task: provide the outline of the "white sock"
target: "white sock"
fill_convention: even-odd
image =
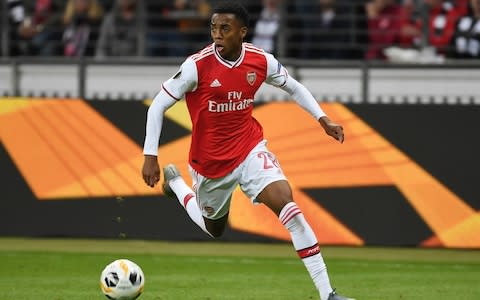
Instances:
[[[196,200],[196,196],[192,189],[186,184],[182,177],[179,176],[169,181],[169,185],[170,187],[176,195],[180,203],[184,208],[191,219],[205,232],[209,235],[212,236],[206,228],[205,222],[203,216],[199,207]]]
[[[302,212],[294,202],[291,202],[284,206],[279,215],[280,220],[290,233],[294,247],[307,269],[315,285],[319,292],[321,300],[327,300],[330,294],[333,290],[330,284],[326,266],[320,251],[317,239],[310,226],[305,219]]]

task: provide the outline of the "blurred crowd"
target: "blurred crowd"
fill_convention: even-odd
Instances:
[[[480,0],[296,0],[277,0],[249,1],[240,1],[246,6],[252,17],[249,34],[247,40],[269,52],[282,56],[310,59],[386,59],[385,49],[392,47],[407,49],[420,49],[430,45],[440,55],[453,58],[480,58]],[[5,0],[0,12],[2,19],[0,23],[2,36],[0,48],[2,55],[17,56],[43,56],[92,57],[101,58],[117,56],[184,56],[199,50],[209,43],[209,17],[216,0],[24,0]]]

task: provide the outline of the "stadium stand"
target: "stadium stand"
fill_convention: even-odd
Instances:
[[[477,90],[480,69],[479,58],[478,6],[474,0],[445,1],[441,0],[315,0],[267,0],[261,1],[243,0],[251,15],[250,30],[246,40],[274,45],[273,51],[294,76],[307,86],[319,101],[338,101],[348,103],[390,103],[479,104],[480,100]],[[67,1],[53,0],[23,1],[9,0],[1,4],[1,19],[0,96],[77,97],[91,99],[132,99],[141,100],[151,97],[158,89],[158,84],[173,74],[185,56],[201,48],[210,42],[208,23],[210,11],[216,0],[185,1],[181,0],[98,0],[98,16],[90,30],[87,48],[74,57],[65,57]],[[260,101],[287,100],[286,95],[276,89],[264,86],[257,95]],[[136,4],[135,21],[121,20],[117,17],[119,2]],[[274,7],[273,12],[265,13],[267,7]],[[47,68],[50,75],[40,77]],[[72,0],[71,3],[82,2],[87,0]]]
[[[282,58],[358,60],[363,59],[389,59],[384,50],[389,47],[418,50],[430,45],[443,56],[455,58],[474,58],[478,56],[458,54],[465,46],[461,46],[463,39],[458,39],[468,22],[465,16],[477,21],[475,1],[461,0],[352,0],[307,0],[293,1],[271,0],[265,1],[243,0],[251,15],[251,29],[247,39],[267,48]],[[1,55],[5,57],[16,56],[57,56],[72,55],[65,48],[71,47],[71,21],[82,21],[83,16],[71,18],[72,8],[82,2],[91,4],[106,13],[90,9],[87,15],[95,13],[95,19],[87,18],[90,24],[87,47],[79,56],[93,56],[96,49],[103,49],[99,56],[115,52],[103,39],[98,40],[101,28],[99,23],[106,22],[103,31],[112,23],[112,16],[117,10],[117,1],[111,0],[96,1],[78,0],[69,1],[47,0],[29,1],[9,0],[3,2],[1,9]],[[193,1],[177,0],[119,0],[141,8],[138,12],[138,29],[134,31],[140,49],[127,51],[121,56],[181,57],[200,49],[210,41],[208,23],[211,7],[216,4],[216,0],[197,0]],[[121,38],[126,33],[119,26],[114,33]],[[479,39],[473,25],[471,31],[472,41]],[[269,13],[269,7],[275,7]]]

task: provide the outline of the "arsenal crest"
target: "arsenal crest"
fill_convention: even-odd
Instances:
[[[251,85],[253,85],[255,83],[256,79],[257,76],[255,72],[248,72],[246,76],[247,82]]]

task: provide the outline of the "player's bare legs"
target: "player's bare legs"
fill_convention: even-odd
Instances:
[[[279,218],[282,223],[290,233],[294,247],[300,257],[304,263],[314,283],[320,294],[321,300],[337,300],[347,299],[335,293],[330,284],[326,266],[322,257],[316,236],[305,219],[302,212],[293,201],[292,192],[289,183],[285,180],[280,180],[269,184],[257,197],[257,200],[268,206]]]
[[[212,237],[220,237],[224,232],[228,219],[228,213],[224,216],[218,219],[213,220],[204,217],[201,212],[196,200],[196,196],[193,190],[187,185],[174,165],[171,164],[164,167],[163,174],[164,172],[164,183],[163,190],[166,195],[172,198],[176,198],[184,208],[192,220],[204,231]]]
[[[207,229],[212,236],[215,237],[220,237],[223,233],[226,227],[228,219],[228,212],[226,215],[218,219],[214,220],[209,219],[204,217],[204,221]]]
[[[165,166],[163,170],[164,178],[163,190],[165,194],[171,198],[177,199],[182,206],[186,211],[190,218],[205,232],[211,236],[213,235],[208,228],[204,218],[196,200],[196,196],[192,189],[189,187],[181,176],[175,165],[171,164]],[[216,227],[209,224],[208,226],[213,229],[216,229]]]
[[[266,205],[278,216],[285,205],[293,201],[292,192],[289,183],[284,180],[280,180],[282,181],[277,181],[270,184],[257,196],[257,200]]]

